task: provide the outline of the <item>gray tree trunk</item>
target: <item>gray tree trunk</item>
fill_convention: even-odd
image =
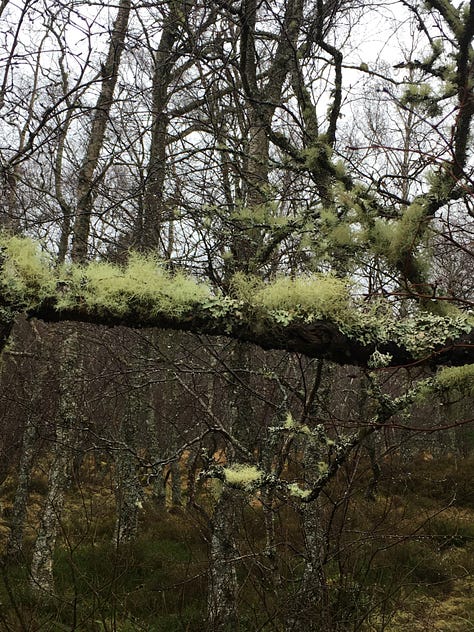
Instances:
[[[224,483],[222,491],[213,513],[210,559],[210,578],[208,590],[208,617],[210,628],[213,632],[223,632],[238,629],[238,610],[237,597],[238,593],[237,570],[236,566],[238,555],[236,540],[239,528],[239,509],[244,501],[242,492]],[[236,344],[231,360],[231,368],[235,371],[241,371],[241,381],[234,380],[233,389],[230,399],[231,434],[242,446],[251,451],[252,447],[251,421],[253,417],[252,412],[252,404],[246,384],[249,380],[249,374],[251,363],[251,349],[248,345]],[[226,455],[228,464],[233,463],[235,456],[235,449],[228,445]],[[240,461],[243,455],[238,455]]]
[[[162,457],[162,450],[160,446],[156,416],[156,412],[152,398],[152,392],[150,395],[150,408],[146,417],[146,424],[148,440],[149,440],[148,453],[151,464],[153,465],[151,475],[151,495],[153,504],[156,509],[165,509],[166,505],[166,493],[163,466],[158,463]]]
[[[122,425],[120,437],[122,446],[115,451],[115,482],[116,516],[114,535],[114,541],[118,544],[130,542],[136,539],[138,530],[138,520],[143,501],[143,491],[139,479],[137,469],[137,460],[135,452],[135,438],[132,430],[130,420],[125,420]]]
[[[165,207],[164,188],[166,173],[166,150],[168,142],[168,117],[166,110],[169,99],[169,90],[173,77],[174,66],[180,56],[176,49],[176,45],[188,16],[194,5],[194,1],[182,2],[168,2],[167,11],[163,24],[161,37],[155,55],[152,88],[152,133],[147,170],[147,177],[144,195],[144,207],[143,216],[137,218],[136,234],[139,245],[143,250],[163,250],[161,241]]]
[[[26,421],[22,439],[22,445],[18,476],[17,485],[13,505],[10,526],[10,532],[6,548],[6,554],[8,558],[20,558],[23,554],[23,549],[24,529],[27,510],[31,472],[35,454],[35,443],[37,431],[33,418],[30,414]]]
[[[128,367],[133,371],[135,377],[132,382],[126,409],[120,422],[117,448],[114,452],[115,466],[115,482],[116,516],[114,535],[114,541],[118,544],[132,541],[137,538],[139,513],[143,505],[144,495],[138,472],[138,427],[143,417],[143,386],[145,379],[143,368],[146,358],[140,357]]]
[[[212,523],[212,531],[210,553],[210,566],[208,596],[208,611],[209,629],[213,632],[232,632],[239,629],[239,621],[237,605],[237,593],[238,589],[236,563],[237,551],[235,544],[236,520],[236,498],[235,490],[231,489],[224,483],[222,492],[215,508]]]
[[[56,542],[64,504],[65,491],[70,480],[71,467],[78,427],[80,426],[80,414],[78,409],[77,388],[79,383],[81,370],[78,355],[78,339],[77,332],[72,332],[67,335],[62,345],[59,372],[59,417],[56,430],[56,439],[54,444],[52,461],[49,472],[48,488],[39,528],[33,551],[30,581],[32,589],[35,593],[44,594],[54,594],[53,559]]]
[[[328,598],[328,589],[325,577],[324,564],[326,549],[326,531],[321,499],[317,499],[301,506],[301,512],[305,549],[305,564],[300,584],[291,609],[288,628],[292,632],[333,632],[332,618]],[[306,403],[308,414],[316,415],[323,404],[323,409],[330,409],[332,367],[321,360],[318,366],[312,390]],[[326,462],[326,446],[319,443],[317,437],[304,438],[302,465],[304,469],[304,479],[310,489],[320,477],[320,462]]]
[[[305,565],[300,585],[294,603],[294,608],[288,629],[294,632],[329,632],[333,631],[328,603],[327,587],[323,565],[325,550],[325,530],[322,521],[321,501],[318,499],[303,506],[301,510],[303,527],[305,550]],[[313,466],[317,468],[316,452],[309,446],[306,451],[306,465],[308,469]]]
[[[87,258],[88,244],[92,210],[95,196],[96,184],[95,174],[98,164],[113,101],[113,97],[126,36],[131,6],[131,0],[120,0],[117,14],[112,31],[107,57],[102,67],[102,73],[101,90],[97,101],[84,159],[78,174],[76,217],[73,232],[73,240],[71,256],[73,261],[84,262]]]
[[[182,488],[181,471],[181,467],[179,459],[175,459],[170,465],[171,477],[171,504],[173,508],[178,508],[182,506]]]

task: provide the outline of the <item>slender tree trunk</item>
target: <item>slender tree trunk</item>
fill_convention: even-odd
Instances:
[[[151,392],[150,397],[150,408],[146,418],[146,422],[147,434],[149,442],[148,451],[149,459],[153,466],[151,484],[153,506],[157,509],[165,509],[166,503],[166,490],[165,486],[163,466],[158,464],[161,459],[163,452],[160,446],[156,416],[156,412]]]
[[[84,158],[78,175],[76,216],[73,231],[73,240],[71,256],[74,261],[84,262],[87,258],[88,244],[90,231],[91,215],[96,192],[97,180],[96,172],[113,101],[113,96],[118,76],[120,62],[128,27],[128,23],[131,6],[131,0],[120,0],[119,7],[112,31],[107,58],[102,67],[102,74],[101,91],[96,104],[91,128]]]
[[[148,457],[152,465],[151,480],[152,501],[155,509],[165,509],[166,505],[166,492],[164,476],[164,467],[159,464],[163,457],[163,449],[160,444],[160,440],[158,424],[159,416],[154,396],[154,390],[151,383],[148,388],[148,409],[145,416],[145,422],[148,441]],[[152,350],[156,348],[158,340],[156,337],[158,334],[152,331],[150,334],[150,342],[147,346],[146,359],[146,363],[150,362]]]
[[[210,557],[210,570],[208,594],[208,611],[209,629],[213,632],[232,632],[239,629],[239,621],[237,605],[237,593],[238,589],[236,563],[237,551],[235,544],[236,526],[236,495],[235,490],[231,489],[224,483],[221,495],[216,505],[213,516]]]
[[[163,238],[162,231],[165,207],[164,188],[167,168],[166,159],[166,151],[168,140],[168,117],[166,112],[169,96],[169,89],[172,79],[172,73],[176,62],[179,58],[179,53],[175,50],[175,46],[194,4],[192,0],[184,2],[171,1],[167,3],[168,13],[164,21],[160,41],[155,55],[152,88],[152,133],[147,170],[147,177],[144,195],[144,212],[143,217],[139,219],[136,229],[138,245],[144,250],[165,250],[161,242]]]
[[[120,423],[119,432],[119,444],[114,453],[115,459],[115,485],[116,507],[116,519],[114,535],[114,541],[118,544],[133,541],[137,536],[139,514],[143,504],[144,496],[138,473],[138,450],[137,439],[139,435],[138,427],[143,417],[143,407],[142,403],[144,376],[143,365],[147,358],[139,357],[130,367],[134,374],[130,391],[127,398],[127,406]]]
[[[116,508],[116,519],[114,535],[114,541],[118,544],[130,542],[136,539],[138,530],[138,520],[143,501],[143,490],[139,480],[137,469],[137,461],[135,453],[135,434],[132,421],[126,419],[122,425],[120,436],[122,446],[115,451],[115,486]]]
[[[217,502],[212,520],[212,530],[210,560],[210,578],[208,592],[208,616],[210,628],[213,632],[222,632],[238,629],[238,608],[237,599],[238,589],[236,564],[238,555],[236,540],[239,529],[239,511],[244,501],[242,492],[224,483],[222,492]],[[230,364],[233,370],[241,372],[240,381],[234,379],[233,390],[230,401],[230,414],[232,421],[230,431],[240,444],[251,452],[252,445],[251,421],[253,417],[252,412],[252,404],[247,386],[249,382],[249,374],[251,363],[251,348],[243,344],[236,344]],[[236,457],[234,448],[228,447],[226,455],[228,464],[232,464],[235,458],[241,459],[241,454]]]
[[[59,374],[59,418],[56,430],[56,439],[53,449],[53,457],[49,473],[48,488],[37,537],[34,547],[31,568],[31,586],[34,592],[44,594],[54,594],[53,557],[64,503],[66,489],[71,477],[71,466],[77,434],[77,429],[80,425],[80,417],[77,398],[77,388],[80,378],[80,366],[78,360],[78,334],[74,332],[66,336],[62,346]]]
[[[328,604],[328,595],[323,564],[325,553],[325,529],[323,523],[321,501],[318,499],[301,507],[305,551],[305,565],[300,585],[294,603],[294,608],[289,629],[293,632],[332,632],[333,628]],[[305,451],[305,467],[307,471],[313,473],[307,478],[315,480],[318,470],[318,452],[313,445],[308,445]]]
[[[300,584],[290,611],[288,630],[295,632],[334,632],[328,597],[328,589],[325,577],[324,564],[326,553],[326,532],[321,499],[317,498],[310,503],[301,506],[301,515],[304,540],[304,568]],[[326,409],[330,407],[332,367],[320,359],[312,388],[306,403],[306,416],[317,416],[320,408]],[[326,462],[326,446],[320,444],[316,436],[304,438],[302,465],[306,483],[310,489],[320,477],[320,462]]]
[[[27,513],[27,509],[32,466],[35,454],[35,444],[37,433],[36,425],[31,415],[27,419],[23,434],[21,453],[17,484],[15,496],[13,504],[9,537],[7,542],[6,553],[7,557],[13,559],[22,557],[23,553],[23,546],[24,526]]]
[[[178,508],[182,506],[182,488],[181,471],[181,467],[180,460],[176,459],[170,464],[171,476],[171,504],[173,508]]]

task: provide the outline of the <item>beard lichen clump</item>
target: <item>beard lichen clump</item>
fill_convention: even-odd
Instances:
[[[234,486],[240,487],[247,490],[251,489],[263,476],[263,473],[257,467],[243,464],[236,464],[238,463],[223,468],[224,477],[227,483]]]
[[[50,258],[42,252],[38,244],[29,238],[7,235],[9,234],[0,234],[1,276],[2,295],[10,301],[27,309],[33,308],[46,298],[53,295],[56,287],[56,279]]]
[[[126,266],[121,267],[103,262],[93,262],[86,266],[72,266],[67,271],[66,277],[69,290],[58,303],[58,309],[72,308],[78,296],[89,308],[99,311],[111,312],[120,315],[133,310],[147,318],[162,314],[171,318],[176,318],[193,309],[195,305],[209,298],[209,288],[180,272],[170,273],[156,257],[149,255],[142,255],[134,253],[130,257]]]
[[[449,391],[456,391],[460,393],[464,396],[474,396],[474,364],[468,364],[468,365],[452,367],[447,367],[438,372],[435,378],[435,389],[446,392]]]
[[[419,235],[423,232],[422,225],[426,220],[426,208],[422,203],[415,201],[405,210],[402,216],[395,225],[389,249],[387,254],[390,261],[397,263],[401,257],[413,249],[416,245]]]
[[[345,280],[330,274],[326,275],[312,275],[295,278],[281,277],[258,290],[254,296],[254,302],[270,312],[283,310],[297,317],[302,317],[308,322],[320,319],[327,319],[339,323],[347,322],[350,314],[350,300],[349,283]]]

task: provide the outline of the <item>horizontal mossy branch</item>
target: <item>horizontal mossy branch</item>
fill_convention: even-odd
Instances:
[[[347,283],[330,275],[301,277],[297,279],[281,278],[270,284],[243,277],[236,278],[232,296],[212,293],[210,288],[181,273],[171,274],[154,258],[133,255],[125,267],[101,263],[55,269],[29,239],[2,237],[0,241],[1,257],[0,282],[2,311],[0,317],[7,333],[14,313],[21,313],[47,321],[79,321],[108,326],[157,327],[211,335],[221,335],[256,344],[263,348],[298,352],[310,357],[321,357],[341,364],[366,366],[374,368],[411,364],[462,365],[474,362],[473,318],[460,314],[445,317],[422,313],[400,321],[379,307],[368,313],[353,300]]]

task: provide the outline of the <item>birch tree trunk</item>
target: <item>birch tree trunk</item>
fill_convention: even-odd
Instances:
[[[173,508],[178,508],[182,506],[182,488],[181,471],[181,467],[180,460],[176,459],[170,464],[171,480],[171,504]]]
[[[22,444],[17,484],[13,505],[10,526],[10,532],[6,548],[6,557],[13,559],[20,559],[23,554],[23,544],[25,520],[26,519],[31,472],[35,454],[35,442],[37,434],[37,428],[33,417],[29,415],[26,421],[22,439]]]
[[[301,510],[305,550],[305,564],[301,581],[294,604],[293,614],[290,620],[289,631],[298,632],[329,632],[333,630],[328,603],[327,587],[323,565],[325,554],[325,532],[321,502],[320,498],[302,506]],[[307,480],[316,480],[319,471],[318,464],[320,456],[316,447],[309,442],[305,448],[304,465],[308,473]]]
[[[115,451],[115,486],[116,508],[116,519],[114,535],[114,542],[121,544],[135,540],[137,536],[139,515],[143,502],[143,491],[139,479],[137,469],[137,461],[135,449],[136,443],[136,435],[133,421],[128,418],[123,421],[120,433],[121,447]]]
[[[151,493],[153,504],[156,509],[165,509],[166,503],[166,493],[163,469],[163,466],[159,464],[162,454],[159,440],[155,406],[153,400],[151,392],[150,397],[150,408],[146,417],[147,436],[149,441],[148,450],[149,459],[152,465],[151,480]]]
[[[166,159],[166,152],[169,120],[166,110],[169,98],[169,90],[173,77],[173,71],[180,55],[176,49],[176,45],[194,5],[193,0],[182,2],[169,1],[166,5],[167,14],[164,20],[160,41],[155,54],[152,87],[152,133],[147,170],[147,176],[144,194],[144,209],[142,217],[138,216],[136,225],[137,240],[141,249],[146,250],[166,250],[161,242],[165,207],[164,188],[167,168]]]
[[[84,158],[78,175],[76,216],[73,231],[73,240],[71,256],[74,261],[82,262],[87,259],[88,243],[90,232],[91,216],[97,183],[96,171],[113,102],[113,96],[117,80],[121,57],[126,37],[131,6],[131,0],[120,0],[117,14],[112,31],[106,60],[102,67],[102,74],[101,89],[94,111],[94,115]]]
[[[33,591],[38,594],[54,594],[53,559],[59,527],[61,519],[66,489],[71,477],[71,467],[75,444],[80,424],[80,414],[78,406],[77,391],[81,370],[78,358],[78,340],[77,331],[67,334],[61,349],[61,359],[59,369],[59,417],[56,430],[56,438],[53,449],[52,461],[49,472],[48,488],[39,528],[33,551],[30,582]]]
[[[212,531],[210,551],[210,566],[208,596],[208,611],[209,629],[213,632],[232,632],[239,629],[239,620],[237,604],[237,596],[238,588],[236,564],[237,550],[235,545],[236,525],[236,492],[224,483],[222,491],[215,508],[212,523]]]
[[[210,628],[213,632],[224,632],[238,629],[239,620],[237,598],[238,593],[237,570],[236,566],[238,555],[236,540],[239,528],[239,511],[244,501],[241,491],[228,485],[224,481],[222,491],[215,507],[212,522],[212,531],[210,557],[210,575],[208,593],[208,616]],[[252,405],[247,388],[251,363],[251,348],[243,344],[236,344],[231,360],[231,370],[241,372],[241,382],[234,378],[233,389],[230,400],[230,414],[232,421],[230,431],[240,445],[249,451],[252,450],[251,431]],[[243,455],[236,455],[234,446],[228,446],[226,456],[228,466],[236,459],[243,460]]]
[[[134,374],[127,400],[127,405],[120,422],[117,448],[114,452],[115,464],[115,480],[116,518],[114,536],[114,541],[119,544],[133,541],[137,537],[139,513],[143,505],[144,496],[138,473],[138,427],[143,417],[143,409],[142,402],[144,377],[143,364],[147,361],[142,356],[138,356],[136,360],[128,366]]]
[[[294,632],[333,632],[333,623],[328,598],[328,592],[324,568],[326,553],[326,531],[324,521],[324,514],[320,496],[313,501],[302,505],[301,514],[304,542],[304,568],[300,584],[291,611],[288,629]],[[305,404],[305,416],[318,416],[319,409],[330,409],[331,383],[333,368],[320,359],[312,388]],[[321,474],[320,463],[327,463],[326,445],[314,436],[304,438],[302,465],[306,484],[311,488],[316,482]]]

